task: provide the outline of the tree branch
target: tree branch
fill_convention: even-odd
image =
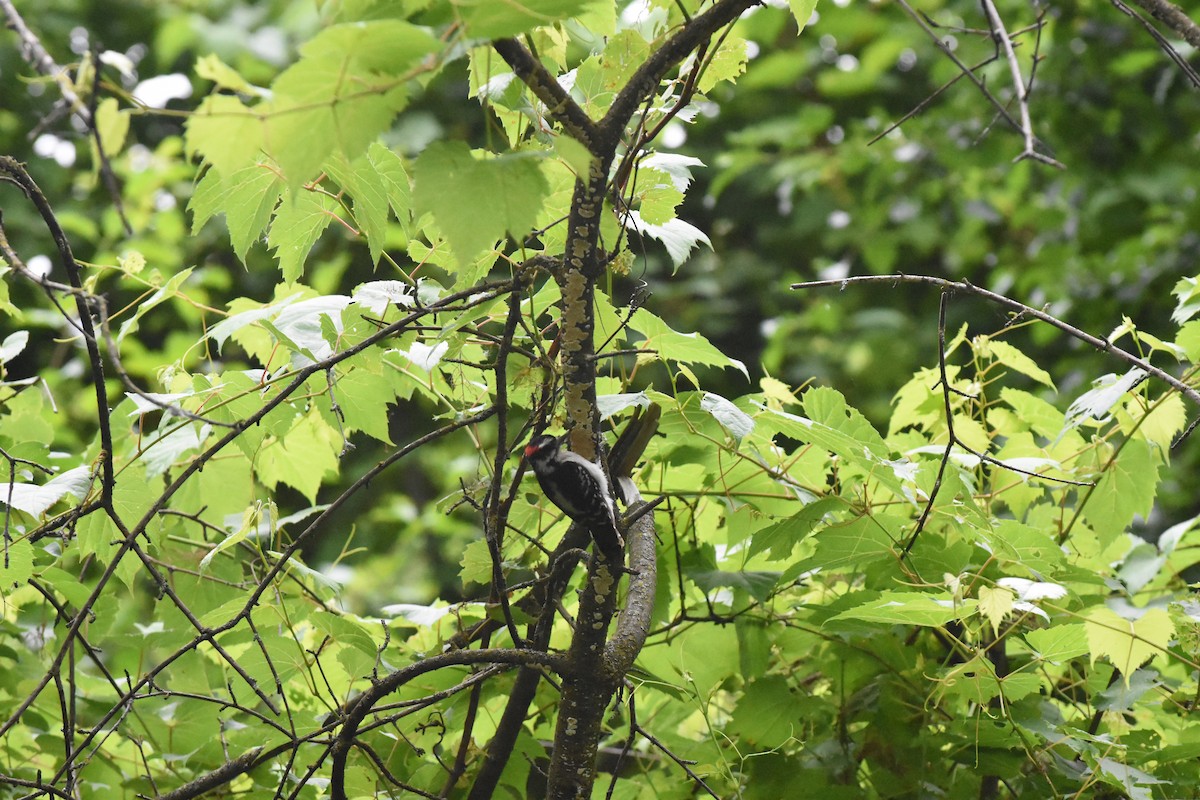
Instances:
[[[1014,94],[1017,100],[1020,119],[1019,129],[1023,137],[1024,145],[1023,151],[1013,160],[1018,161],[1028,158],[1062,169],[1064,165],[1051,157],[1038,152],[1028,105],[1028,89],[1022,75],[1012,40],[997,9],[992,0],[981,0],[994,39],[1003,50],[1012,76]]]
[[[598,155],[599,132],[594,122],[536,58],[518,40],[510,38],[493,41],[492,46],[512,69],[517,78],[522,81],[547,108],[547,114],[562,126],[566,133],[578,141],[594,155]]]
[[[1200,76],[1184,56],[1179,53],[1168,39],[1146,18],[1120,0],[1111,0],[1112,4],[1120,11],[1141,24],[1158,45],[1161,50],[1175,63],[1193,85],[1195,87],[1200,88]]]
[[[345,771],[348,754],[364,718],[381,699],[413,679],[429,672],[447,667],[474,664],[509,664],[521,666],[538,666],[561,672],[568,669],[569,663],[563,656],[529,650],[503,649],[485,649],[481,650],[459,650],[428,657],[409,666],[396,670],[383,678],[373,682],[372,686],[350,702],[345,710],[341,729],[338,733],[332,748],[331,777],[331,791],[333,800],[346,800],[345,783]]]
[[[615,630],[604,651],[605,668],[622,677],[632,666],[648,635],[654,604],[656,585],[656,539],[653,515],[648,513],[638,517],[627,532],[631,575],[624,607],[619,614]],[[638,502],[629,509],[629,514],[636,514],[650,503]]]
[[[1132,0],[1139,6],[1179,35],[1194,48],[1200,49],[1200,26],[1195,22],[1179,7],[1167,0]]]
[[[37,72],[54,80],[63,98],[85,123],[88,128],[92,128],[92,120],[87,107],[75,92],[73,84],[65,68],[58,65],[45,49],[38,38],[28,27],[10,0],[0,0],[0,9],[3,13],[7,26],[16,33],[21,43],[20,51],[23,59]]]
[[[1141,369],[1171,386],[1195,404],[1200,407],[1200,392],[1158,367],[1102,338],[1092,335],[1049,314],[1002,295],[974,285],[967,281],[954,281],[933,276],[894,274],[890,275],[856,276],[837,280],[823,280],[795,283],[790,286],[794,290],[830,287],[844,288],[850,284],[871,283],[920,283],[976,295],[1011,309],[1022,315],[1032,317],[1048,324],[1086,343],[1099,351],[1111,354],[1130,365]],[[1172,447],[1177,447],[1186,437],[1189,429],[1175,441]]]
[[[733,22],[748,8],[760,4],[762,0],[720,0],[706,12],[693,18],[685,24],[641,65],[617,95],[604,118],[599,123],[601,142],[615,151],[626,126],[646,98],[653,95],[666,72],[699,47],[722,27]]]

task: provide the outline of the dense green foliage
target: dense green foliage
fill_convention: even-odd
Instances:
[[[547,762],[567,745],[560,716],[563,686],[583,673],[568,654],[604,565],[575,567],[558,613],[543,597],[554,560],[574,535],[522,468],[519,450],[535,429],[576,430],[595,414],[609,443],[638,409],[658,405],[662,422],[633,477],[653,510],[657,569],[620,577],[619,608],[653,600],[648,625],[615,622],[614,652],[632,641],[633,667],[596,691],[605,732],[594,796],[719,797],[1197,797],[1200,608],[1186,580],[1198,553],[1190,475],[1197,441],[1171,446],[1198,410],[1182,391],[1200,360],[1196,170],[1198,95],[1137,24],[1101,3],[1062,7],[1016,38],[1037,137],[1065,170],[1018,156],[1023,141],[966,79],[875,144],[867,143],[960,73],[898,5],[791,3],[756,9],[685,49],[625,122],[597,232],[604,263],[587,320],[571,318],[570,215],[599,158],[582,125],[511,64],[516,41],[593,122],[608,117],[633,78],[710,10],[735,2],[345,0],[317,4],[64,4],[24,20],[72,75],[77,115],[44,119],[61,87],[21,62],[15,47],[0,53],[0,154],[23,160],[49,204],[43,214],[15,184],[21,169],[5,161],[0,196],[7,247],[0,288],[0,500],[5,512],[0,578],[0,797],[468,797],[530,665],[547,669],[510,745],[494,797],[542,796]],[[922,272],[993,288],[1128,350],[1124,358],[963,290],[945,302],[929,284],[896,281],[790,291],[793,280]],[[920,7],[957,37],[959,57],[973,66],[995,51],[978,3]],[[571,409],[570,339],[594,335],[597,408]],[[1003,57],[979,69],[1005,104],[1012,81]],[[1010,32],[1037,21],[1023,4],[1000,5]],[[76,24],[107,48],[98,75]],[[58,224],[80,266],[76,277],[49,233]],[[94,119],[95,135],[81,136],[68,120]],[[539,649],[536,619],[555,621]],[[171,101],[151,94],[187,84]]]

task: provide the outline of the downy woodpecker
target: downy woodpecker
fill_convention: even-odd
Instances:
[[[603,473],[599,466],[572,452],[563,450],[558,439],[548,435],[540,435],[533,438],[525,448],[524,453],[533,470],[542,489],[551,502],[575,522],[587,528],[597,546],[610,560],[619,564],[624,562],[624,543],[616,523],[616,510]]]

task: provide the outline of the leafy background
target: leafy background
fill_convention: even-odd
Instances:
[[[658,589],[650,638],[629,677],[638,702],[613,711],[607,748],[633,744],[615,794],[685,795],[693,783],[652,741],[684,759],[716,796],[1191,796],[1196,790],[1197,609],[1187,581],[1195,562],[1194,442],[1170,446],[1197,411],[1159,381],[1104,391],[1128,366],[1063,334],[960,292],[946,306],[946,391],[938,383],[938,292],[903,282],[791,291],[793,281],[904,272],[969,280],[1038,307],[1186,377],[1199,354],[1191,289],[1197,254],[1197,91],[1136,23],[1106,3],[1046,6],[1041,31],[1018,40],[1026,75],[1038,57],[1030,108],[1038,136],[1064,170],[1014,158],[1022,143],[964,80],[875,144],[870,142],[958,73],[899,4],[823,4],[803,32],[782,8],[748,14],[720,44],[690,120],[669,123],[628,189],[645,223],[687,222],[709,239],[684,262],[651,236],[632,236],[598,287],[597,336],[610,349],[644,351],[601,361],[599,390],[618,424],[650,400],[664,415],[637,479],[647,497],[661,497]],[[86,137],[63,116],[39,125],[59,95],[8,47],[0,51],[2,152],[28,162],[84,265],[84,287],[105,296],[122,364],[136,384],[212,422],[182,421],[109,378],[121,516],[135,520],[234,422],[260,412],[300,370],[361,343],[420,303],[505,275],[527,256],[560,251],[573,174],[587,159],[543,117],[485,40],[522,32],[557,73],[575,69],[575,96],[595,115],[689,4],[650,3],[661,24],[629,25],[605,2],[547,27],[468,3],[47,3],[22,12],[60,62],[78,64],[89,46],[125,54],[104,67],[95,118],[119,188],[119,210]],[[259,746],[279,754],[218,791],[325,797],[326,718],[377,675],[438,653],[455,632],[485,618],[493,565],[479,515],[498,443],[494,420],[461,426],[375,473],[399,448],[497,401],[487,370],[508,311],[505,297],[472,297],[305,380],[187,481],[148,526],[144,557],[112,558],[121,535],[102,514],[71,515],[96,497],[100,454],[86,354],[40,286],[5,273],[0,448],[54,470],[55,478],[11,460],[3,607],[4,705],[30,705],[4,728],[2,790],[23,797],[44,780],[75,794],[162,795]],[[459,666],[406,685],[365,738],[379,758],[351,760],[350,796],[393,792],[387,772],[432,795],[464,796],[506,702],[512,674],[486,676],[472,729],[466,692],[423,700],[479,675]],[[512,431],[539,416],[552,369],[556,287],[542,276],[528,292],[506,380]],[[565,527],[529,482],[515,496],[502,564],[510,586],[533,578]],[[553,733],[558,694],[544,682],[501,786],[513,796],[531,792]],[[14,187],[4,186],[3,230],[30,268],[54,253],[42,221]],[[976,4],[922,4],[970,65],[994,53]],[[955,451],[934,493],[948,438],[946,402],[960,443],[1048,479],[1011,471]],[[189,90],[162,108],[143,108],[153,78],[178,74]],[[1026,4],[998,4],[1012,31],[1039,19]],[[369,477],[313,534],[294,538],[318,513]],[[1004,64],[982,68],[1002,102],[1012,101]],[[134,681],[145,681],[131,703],[116,702]],[[571,632],[560,624],[551,646],[565,648]],[[62,649],[72,618],[83,637]],[[111,563],[114,581],[89,602]],[[462,752],[467,778],[448,781]]]

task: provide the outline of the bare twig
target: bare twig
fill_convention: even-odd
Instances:
[[[566,659],[561,655],[544,653],[528,650],[500,649],[459,650],[428,657],[407,667],[397,670],[382,678],[348,704],[332,750],[332,765],[330,789],[334,800],[346,800],[345,771],[348,754],[364,718],[381,699],[413,679],[429,672],[448,667],[475,664],[505,664],[529,666],[539,665],[561,672],[567,669]]]
[[[1022,75],[1019,63],[1010,37],[1002,19],[992,0],[981,0],[996,42],[1003,49],[1012,77],[1014,94],[1017,100],[1020,119],[1019,129],[1024,139],[1024,149],[1013,161],[1018,161],[1028,158],[1062,169],[1064,165],[1049,156],[1038,152],[1028,105],[1028,88]]]
[[[1121,0],[1111,0],[1114,6],[1123,13],[1140,23],[1155,41],[1163,52],[1175,63],[1188,79],[1194,87],[1200,88],[1200,75],[1191,65],[1175,48],[1151,23]],[[1135,0],[1138,4],[1154,13],[1153,8],[1169,7],[1179,12],[1179,16],[1187,19],[1180,10],[1162,0]],[[1189,35],[1195,35],[1196,25],[1189,20]],[[1200,46],[1188,39],[1189,43],[1194,47]],[[1155,13],[1155,18],[1164,19]]]
[[[133,236],[133,230],[125,210],[121,189],[113,169],[96,121],[100,85],[103,66],[99,56],[99,47],[94,45],[89,54],[91,61],[93,81],[88,101],[88,111],[86,119],[96,150],[98,162],[98,170],[111,199],[115,210],[127,235]]]
[[[22,58],[39,73],[53,79],[64,99],[90,129],[92,120],[87,107],[76,93],[66,68],[60,66],[48,53],[38,38],[29,28],[10,0],[0,0],[0,12],[3,12],[7,26],[16,33],[21,43],[20,49]]]
[[[902,9],[912,18],[942,52],[948,58],[952,61],[994,107],[999,115],[1004,119],[1017,131],[1022,131],[1020,123],[1011,116],[1005,106],[991,92],[981,78],[976,75],[971,68],[961,61],[947,45],[919,14],[912,8],[906,0],[896,0]]]
[[[1135,3],[1178,34],[1194,48],[1200,49],[1200,26],[1194,21],[1179,7],[1167,0],[1134,0]]]
[[[868,141],[868,145],[873,145],[901,126],[906,122],[922,113],[938,97],[965,77],[966,72],[960,72],[936,89],[896,121],[887,127]],[[998,56],[992,55],[968,69],[972,73],[996,61]]]
[[[938,359],[940,382],[943,398],[943,407],[948,433],[948,440],[940,460],[935,480],[926,503],[911,535],[901,553],[901,558],[906,557],[914,545],[919,535],[924,529],[942,484],[944,473],[956,440],[953,425],[953,415],[950,398],[950,386],[946,371],[945,354],[945,314],[949,293],[942,291],[939,304],[938,331]]]
[[[1102,352],[1109,353],[1128,364],[1139,368],[1170,386],[1196,405],[1200,407],[1200,392],[1164,370],[1100,337],[1095,336],[1071,325],[1050,314],[1005,296],[974,285],[967,281],[956,281],[925,275],[894,274],[890,275],[856,276],[837,280],[822,280],[797,283],[790,285],[793,290],[832,287],[844,288],[853,284],[882,283],[893,284],[902,282],[932,285],[945,289],[977,295],[1015,311],[1020,315],[1032,317],[1050,325]],[[1177,438],[1172,447],[1178,447],[1191,432],[1191,427]]]

